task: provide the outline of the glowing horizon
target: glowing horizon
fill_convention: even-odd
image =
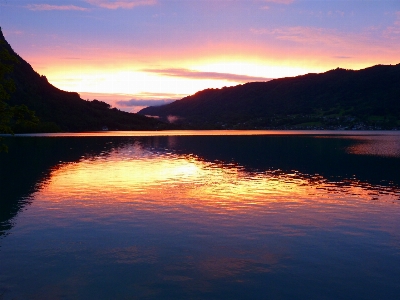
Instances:
[[[1,25],[6,38],[17,53],[31,64],[37,72],[46,76],[50,83],[63,90],[78,92],[83,99],[100,99],[127,111],[137,110],[140,105],[133,105],[135,101],[152,100],[156,103],[178,99],[207,88],[219,88],[254,81],[264,81],[277,78],[324,72],[338,67],[357,70],[379,64],[398,64],[400,60],[400,4],[393,1],[370,2],[363,4],[358,1],[332,1],[326,2],[262,0],[202,0],[189,2],[185,1],[151,0],[74,0],[52,3],[36,0],[20,0],[18,4],[6,3],[0,4]]]

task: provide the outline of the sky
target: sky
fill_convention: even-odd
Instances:
[[[400,64],[400,0],[243,0],[0,0],[0,25],[7,40],[18,54],[27,61],[40,74],[46,76],[50,83],[63,90],[78,92],[83,99],[96,99],[105,101],[122,110],[135,112],[144,106],[164,104],[208,88],[218,88],[256,81],[265,81],[276,78],[324,72],[338,67],[357,70],[380,64]]]

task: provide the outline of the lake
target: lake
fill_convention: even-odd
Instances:
[[[39,134],[4,137],[10,152],[0,154],[0,299],[400,299],[400,132],[312,131],[162,131],[158,132],[109,132],[74,134]]]

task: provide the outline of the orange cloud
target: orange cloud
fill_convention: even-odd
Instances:
[[[138,6],[151,5],[157,4],[157,0],[121,0],[117,1],[103,0],[85,0],[87,3],[104,8],[111,9],[131,9]]]
[[[71,10],[76,11],[87,11],[88,9],[86,8],[73,5],[59,5],[41,4],[31,4],[26,6],[29,10],[36,11],[52,11],[54,10],[67,11]]]

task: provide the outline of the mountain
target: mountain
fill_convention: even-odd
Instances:
[[[281,129],[385,129],[400,128],[400,64],[396,65],[379,65],[357,71],[338,68],[321,74],[309,74],[301,76],[277,79],[266,82],[256,82],[218,89],[207,89],[169,104],[161,106],[142,109],[138,114],[157,116],[162,120],[173,119],[189,128],[227,128],[248,129],[252,128]]]
[[[162,128],[165,124],[153,118],[148,118],[144,116],[120,111],[104,102],[96,100],[88,101],[81,99],[78,93],[64,91],[57,88],[48,82],[45,76],[41,76],[24,60],[14,51],[5,39],[0,28],[0,52],[6,51],[17,58],[18,63],[13,63],[13,71],[7,76],[14,81],[16,88],[8,102],[9,105],[19,105],[24,104],[38,116],[41,122],[38,126],[26,128],[14,127],[14,131],[18,132],[78,131],[82,131],[101,130],[104,126],[111,130],[150,130]]]

